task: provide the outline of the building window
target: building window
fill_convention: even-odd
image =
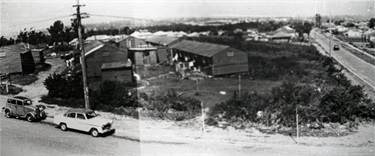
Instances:
[[[234,56],[234,52],[232,50],[231,52],[227,52],[227,56],[229,57]]]

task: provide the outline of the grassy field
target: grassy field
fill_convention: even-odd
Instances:
[[[193,97],[198,99],[204,103],[204,107],[211,107],[215,105],[231,98],[234,96],[234,92],[238,92],[239,88],[239,81],[238,77],[219,78],[207,79],[201,80],[197,82],[192,80],[186,79],[181,79],[175,75],[169,75],[168,77],[149,80],[150,84],[140,91],[149,94],[160,92],[164,92],[170,89],[174,89],[179,93],[184,95]],[[264,93],[269,92],[271,88],[279,85],[282,83],[281,81],[255,80],[241,78],[241,92],[255,92]],[[222,90],[227,94],[219,94]],[[155,68],[161,70],[163,69],[157,68]]]

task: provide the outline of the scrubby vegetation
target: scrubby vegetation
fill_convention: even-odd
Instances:
[[[149,95],[145,93],[140,93],[139,101],[143,107],[149,112],[150,116],[165,119],[177,120],[177,121],[195,117],[201,112],[201,102],[198,100],[192,97],[177,93],[174,89],[169,89],[166,91],[159,91],[158,93],[154,92],[153,94]]]
[[[312,46],[297,46],[289,44],[265,43],[250,42],[247,45],[243,44],[242,48],[251,45],[253,51],[248,51],[249,55],[249,77],[253,79],[267,79],[275,81],[285,81],[281,86],[272,88],[270,92],[265,94],[253,93],[249,93],[241,94],[240,98],[236,95],[231,99],[215,106],[211,112],[214,117],[219,120],[241,121],[246,121],[262,123],[268,125],[282,125],[288,127],[295,126],[295,122],[296,108],[299,113],[299,123],[304,124],[329,122],[342,124],[353,121],[358,121],[357,119],[375,119],[375,105],[369,97],[365,94],[362,86],[354,86],[350,82],[341,72],[341,67],[330,58],[320,55]],[[257,116],[257,111],[262,111],[264,116]]]

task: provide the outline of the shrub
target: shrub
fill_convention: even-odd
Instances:
[[[70,77],[66,77],[60,74],[58,74],[54,73],[54,74],[48,76],[43,83],[48,91],[48,96],[52,98],[61,98],[65,99],[72,98],[80,99],[84,97],[83,89],[82,76],[81,74],[74,74]]]
[[[172,118],[178,120],[195,117],[195,116],[201,112],[201,108],[200,101],[192,97],[186,96],[181,95],[183,94],[178,94],[174,89],[170,89],[163,93],[154,94],[149,96],[147,94],[143,93],[141,94],[143,98],[142,101],[142,106],[148,110],[152,111],[153,115],[151,116],[154,116],[162,118]]]
[[[101,83],[100,84],[98,90],[91,91],[90,98],[92,104],[92,108],[105,111],[109,111],[113,112],[116,108],[125,107],[138,107],[137,97],[137,93],[134,91],[127,89],[127,85],[121,82],[113,81],[105,81]]]

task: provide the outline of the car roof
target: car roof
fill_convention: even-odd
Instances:
[[[24,100],[31,100],[31,99],[26,97],[20,96],[16,96],[12,97],[13,99]]]
[[[90,109],[80,108],[72,108],[74,109],[70,109],[65,113],[85,113],[92,112],[94,111]]]

